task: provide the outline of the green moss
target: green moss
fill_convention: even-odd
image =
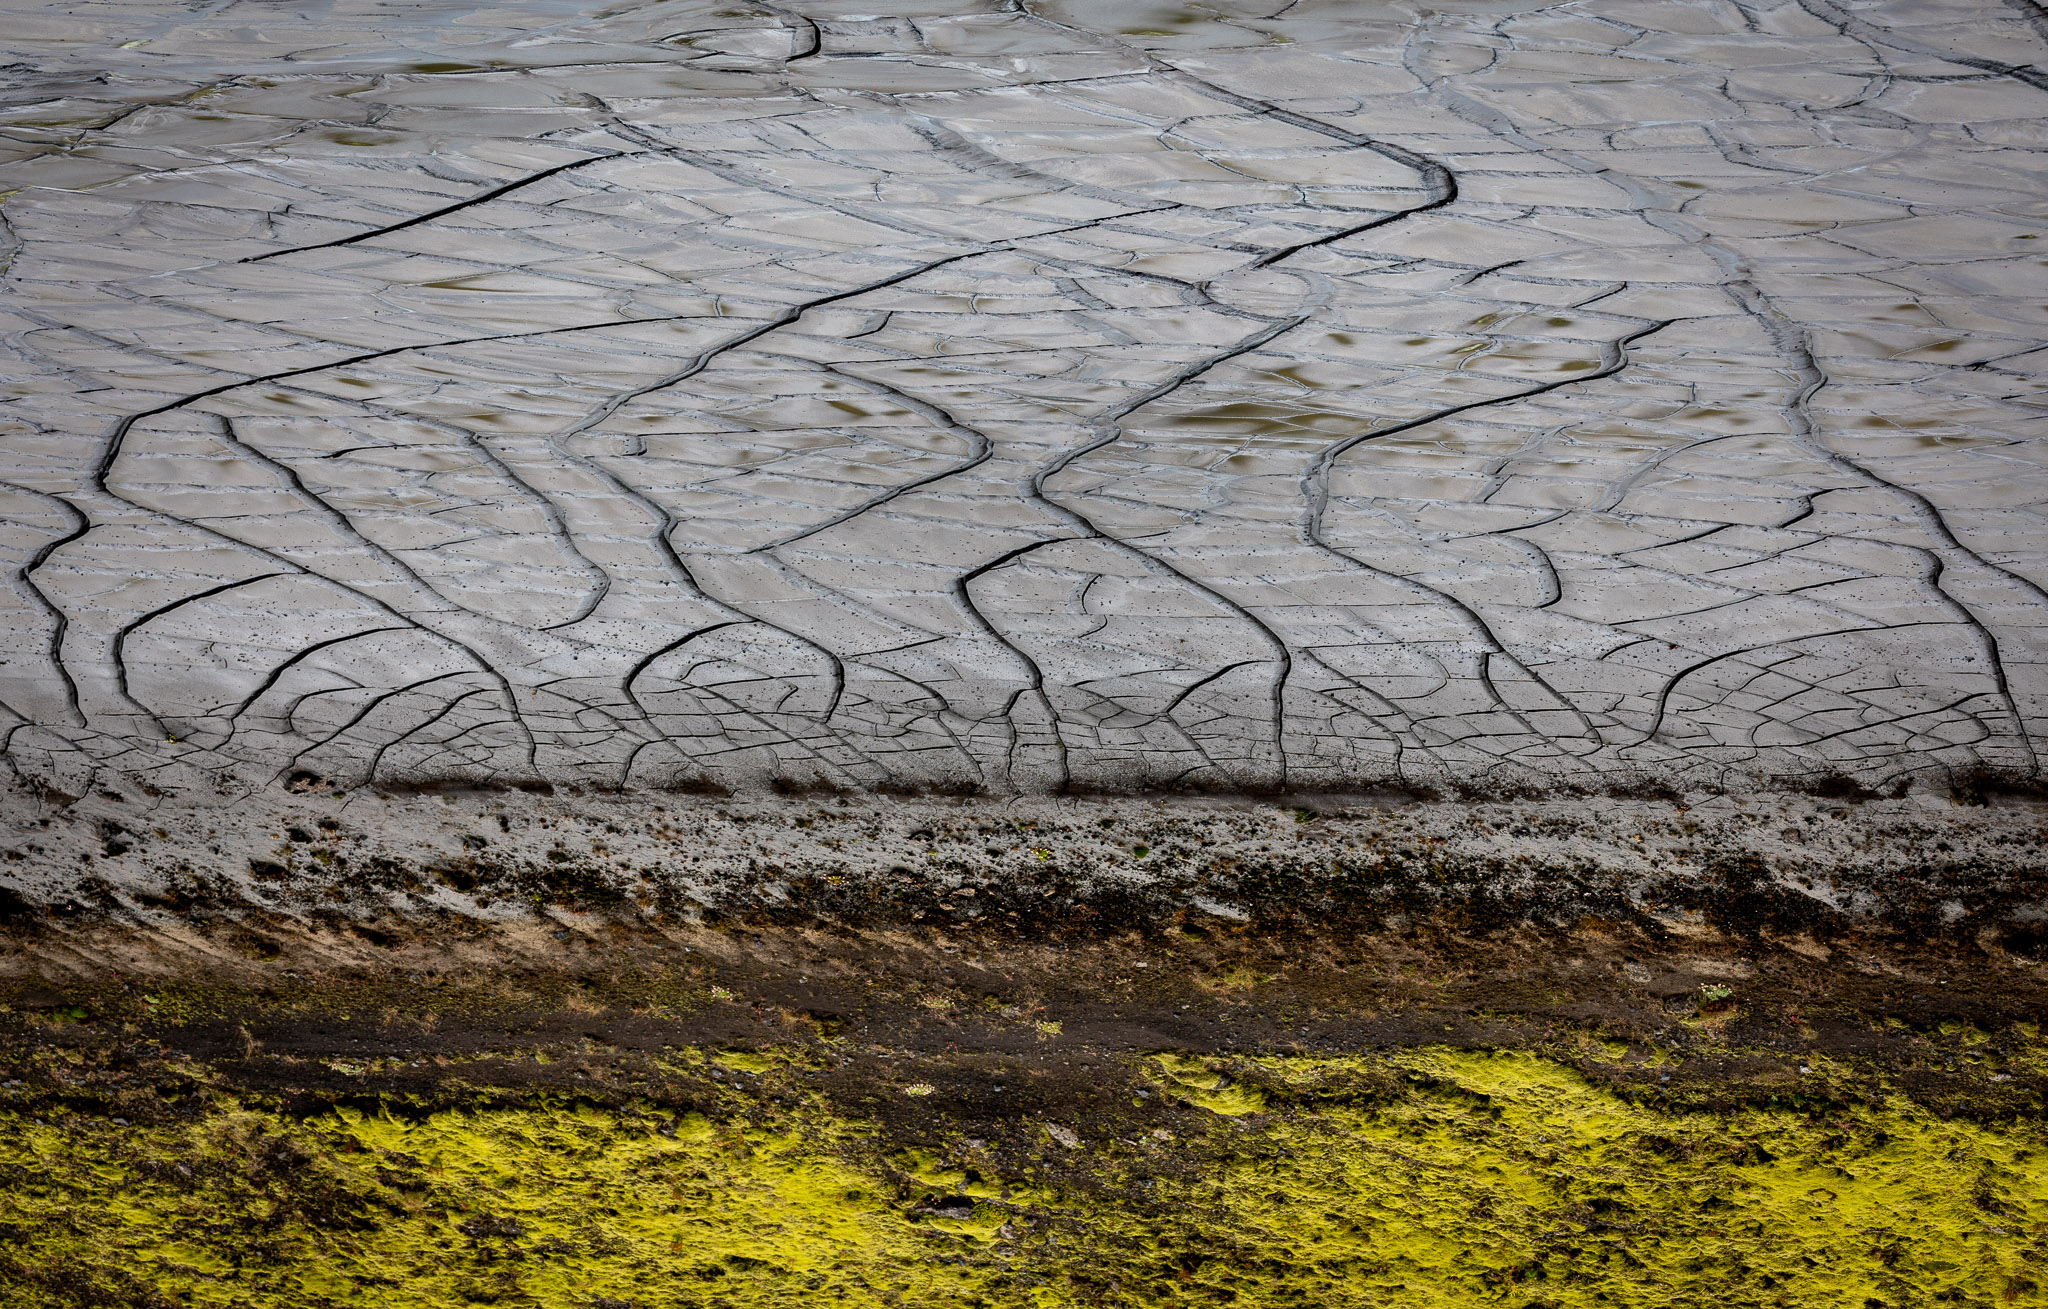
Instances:
[[[757,1052],[726,1050],[714,1053],[711,1057],[713,1061],[724,1067],[738,1071],[759,1074],[770,1072],[780,1066],[778,1061],[767,1055]]]
[[[1097,1123],[1043,1153],[948,1136],[938,1115],[922,1140],[897,1141],[811,1097],[788,1109],[740,1108],[727,1117],[569,1105],[408,1113],[337,1108],[302,1119],[224,1097],[186,1122],[130,1126],[46,1106],[0,1110],[0,1301],[27,1309],[114,1304],[310,1309],[337,1304],[432,1309],[481,1304],[617,1309],[621,1306],[986,1305],[1646,1306],[2048,1304],[2048,1143],[2038,1120],[1991,1126],[1944,1120],[1900,1098],[1806,1111],[1671,1112],[1628,1102],[1537,1056],[1428,1050],[1394,1055],[1217,1060],[1151,1055],[1137,1070],[1184,1105],[1157,1128]]]
[[[1266,1093],[1256,1086],[1234,1081],[1198,1057],[1179,1054],[1161,1054],[1152,1057],[1159,1074],[1159,1083],[1166,1094],[1178,1100],[1222,1115],[1239,1116],[1257,1112],[1267,1105]]]
[[[867,1276],[917,1264],[921,1235],[881,1198],[876,1177],[848,1165],[832,1147],[846,1136],[825,1122],[771,1128],[564,1108],[443,1113],[416,1120],[342,1109],[301,1123],[237,1108],[185,1127],[140,1129],[72,1118],[52,1127],[16,1120],[1,1127],[11,1178],[0,1210],[32,1239],[11,1261],[27,1305],[95,1303],[87,1288],[141,1282],[184,1304],[456,1306],[471,1303],[585,1305],[607,1298],[651,1305],[704,1303],[711,1285],[737,1303],[773,1303],[804,1288],[830,1295],[875,1291]],[[37,1265],[66,1272],[58,1284],[32,1274]]]
[[[1436,1053],[1385,1061],[1329,1060],[1275,1066],[1307,1090],[1341,1073],[1401,1068],[1416,1091],[1370,1109],[1343,1109],[1269,1128],[1257,1149],[1170,1192],[1181,1215],[1145,1239],[1163,1248],[1213,1249],[1185,1281],[1256,1302],[1280,1281],[1315,1304],[1472,1304],[1507,1296],[1512,1304],[1592,1305],[2045,1303],[2039,1270],[2048,1260],[2048,1157],[2038,1125],[1999,1131],[1936,1119],[1901,1102],[1810,1115],[1752,1110],[1726,1115],[1671,1115],[1617,1101],[1565,1069],[1530,1056]],[[1242,1270],[1279,1261],[1288,1269],[1279,1280]],[[1180,1279],[1156,1262],[1154,1284]]]

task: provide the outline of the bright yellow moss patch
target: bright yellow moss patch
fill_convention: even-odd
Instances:
[[[1588,1086],[1571,1071],[1529,1056],[1432,1053],[1386,1061],[1326,1060],[1273,1065],[1279,1074],[1304,1083],[1393,1062],[1419,1089],[1375,1111],[1341,1110],[1269,1130],[1270,1157],[1239,1161],[1173,1192],[1184,1211],[1154,1242],[1208,1252],[1188,1281],[1256,1300],[1273,1282],[1238,1270],[1252,1260],[1286,1262],[1286,1283],[1319,1304],[1479,1304],[1502,1296],[1509,1305],[1883,1305],[2048,1303],[2048,1146],[2037,1124],[2001,1132],[1932,1118],[1908,1105],[1862,1106],[1816,1119],[1788,1112],[1670,1115],[1630,1105]]]
[[[1209,1066],[1208,1061],[1185,1054],[1161,1054],[1153,1057],[1160,1085],[1174,1099],[1226,1116],[1240,1116],[1255,1113],[1266,1107],[1268,1095],[1258,1087],[1236,1082]]]
[[[126,1127],[76,1114],[46,1124],[0,1112],[0,1303],[32,1309],[105,1304],[430,1309],[487,1304],[583,1309],[796,1306],[1312,1305],[1317,1306],[1865,1306],[2048,1305],[2048,1143],[2038,1122],[1996,1129],[1937,1119],[1902,1101],[1810,1113],[1669,1114],[1627,1103],[1532,1055],[1431,1052],[1224,1063],[1152,1056],[1138,1069],[1185,1104],[1166,1127],[1081,1130],[1077,1147],[1000,1155],[961,1140],[894,1145],[812,1101],[767,1125],[577,1107],[472,1110],[416,1116],[336,1110],[302,1121],[227,1104],[183,1126]]]

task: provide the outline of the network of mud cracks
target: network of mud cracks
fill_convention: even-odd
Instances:
[[[4,119],[9,375],[1,733],[13,776],[80,795],[113,779],[185,794],[316,774],[352,784],[767,785],[1024,793],[1179,786],[1226,792],[1402,784],[1739,786],[1840,775],[1877,789],[1977,770],[2032,776],[2048,695],[2040,649],[2041,485],[2030,436],[2041,351],[2037,201],[2040,18],[2031,6],[1602,4],[1416,11],[1343,3],[917,5],[901,15],[671,1],[622,11],[385,9],[334,1],[279,29],[237,7],[15,18]]]

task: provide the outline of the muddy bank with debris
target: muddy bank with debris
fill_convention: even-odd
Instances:
[[[432,1039],[491,1047],[489,1031],[551,1012],[571,1028],[577,1003],[624,1011],[657,994],[665,1039],[738,1040],[773,1013],[915,1047],[929,1030],[947,1046],[1035,1048],[1041,1020],[1110,1048],[1369,1045],[1445,1039],[1516,1044],[1509,1016],[1661,1032],[1677,1011],[1713,1013],[1738,986],[1748,1041],[1793,1040],[1777,1010],[1813,1006],[1924,1026],[1951,1019],[1994,1025],[2036,1017],[2048,975],[2048,807],[2028,798],[1922,794],[1856,800],[1788,794],[1453,803],[1396,796],[1297,797],[1280,803],[1189,799],[1026,801],[520,793],[296,793],[219,806],[101,794],[58,807],[32,791],[12,794],[4,830],[0,969],[12,989],[162,1023],[170,1009],[134,1009],[136,994],[203,993],[182,1036],[275,1022],[319,1046],[300,1018],[335,1004],[354,1013],[435,1014]],[[456,1037],[465,1015],[489,1013],[475,1035]]]
[[[545,919],[562,938],[735,924],[854,931],[919,925],[1034,939],[1192,928],[1399,930],[1426,918],[1463,931],[1569,926],[1589,917],[1628,926],[1650,938],[1860,935],[1960,942],[2014,961],[2033,958],[2048,920],[2048,805],[2033,797],[1971,791],[1823,795],[1776,793],[1442,800],[1395,794],[1232,800],[1210,798],[1011,800],[814,796],[707,797],[658,792],[395,794],[301,789],[214,802],[104,791],[77,800],[16,789],[0,808],[0,911],[10,932],[49,965],[62,965],[69,933],[124,929],[162,938],[161,964],[267,958],[295,936],[333,936],[337,960],[419,921],[463,933]]]
[[[763,1305],[822,1295],[856,1304],[1449,1303],[1514,1293],[1535,1304],[1681,1304],[1703,1260],[1723,1274],[1731,1304],[1787,1294],[1903,1305],[1932,1286],[1957,1303],[2035,1303],[2045,1204],[2046,807],[2016,796],[1712,796],[1455,803],[1386,795],[1238,802],[295,792],[255,807],[15,794],[7,814],[0,1031],[0,1173],[11,1179],[0,1278],[26,1305],[290,1304]]]
[[[1907,1093],[1968,1114],[2024,1112],[2044,1088],[1948,1050],[1955,1031],[2012,1032],[2048,1008],[2048,808],[2025,798],[1917,794],[1859,800],[1784,794],[1460,803],[1397,797],[1300,797],[1281,803],[1168,800],[975,801],[602,794],[304,792],[215,807],[98,794],[62,807],[16,792],[6,824],[3,983],[22,1039],[71,1014],[65,1036],[143,1063],[188,1055],[296,1102],[341,1094],[437,1095],[443,1085],[644,1092],[644,1057],[663,1048],[797,1040],[850,1043],[824,1084],[913,1080],[957,1087],[946,1112],[1006,1116],[1032,1105],[1123,1101],[1099,1071],[1065,1073],[1068,1051],[1343,1051],[1431,1044],[1548,1049],[1566,1033],[1700,1051],[1706,1063],[1602,1071],[1655,1095],[1744,1096],[1744,1084],[1801,1086],[1811,1057],[1854,1057]]]

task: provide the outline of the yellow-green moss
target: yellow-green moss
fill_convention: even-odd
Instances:
[[[1544,1304],[1697,1305],[2048,1304],[2048,1145],[2037,1125],[2000,1130],[1935,1119],[1900,1101],[1811,1116],[1784,1111],[1666,1115],[1597,1092],[1571,1071],[1530,1056],[1433,1053],[1381,1061],[1325,1060],[1273,1065],[1275,1074],[1301,1084],[1395,1066],[1418,1090],[1370,1111],[1339,1110],[1270,1129],[1267,1158],[1243,1159],[1171,1191],[1179,1213],[1165,1229],[1128,1237],[1208,1254],[1187,1280],[1257,1303],[1276,1281],[1240,1270],[1254,1262],[1284,1262],[1288,1287],[1318,1304]]]
[[[1259,1087],[1235,1081],[1209,1066],[1209,1061],[1191,1055],[1167,1053],[1153,1056],[1162,1089],[1174,1099],[1223,1115],[1240,1116],[1257,1112],[1267,1105],[1267,1094]]]
[[[304,1309],[338,1305],[441,1309],[480,1303],[555,1307],[1108,1305],[1523,1306],[2048,1305],[2048,1141],[2037,1121],[1999,1128],[1942,1120],[1902,1100],[1809,1112],[1666,1113],[1628,1103],[1533,1055],[1423,1051],[1395,1055],[1219,1061],[1153,1056],[1138,1063],[1156,1087],[1190,1107],[1140,1135],[1063,1128],[1042,1152],[997,1152],[938,1130],[921,1142],[893,1142],[809,1099],[769,1121],[579,1107],[461,1110],[421,1116],[339,1109],[302,1120],[227,1102],[181,1125],[124,1126],[79,1114],[0,1112],[0,1302],[26,1309],[105,1304]]]

